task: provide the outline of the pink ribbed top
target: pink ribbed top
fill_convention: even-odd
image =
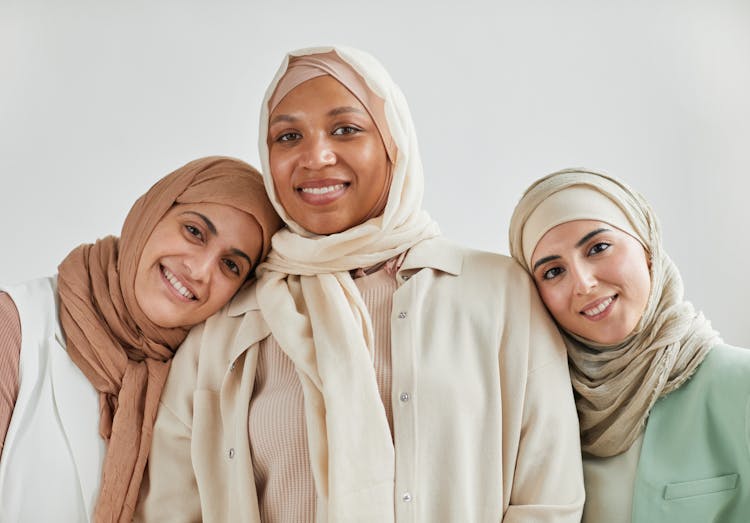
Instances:
[[[19,367],[21,344],[21,328],[19,316],[14,303],[8,294],[0,292],[0,452],[2,449],[19,390]]]
[[[307,522],[313,523],[315,519],[316,497],[314,482],[310,465],[304,411],[303,390],[293,364],[272,336],[260,343],[255,385],[249,410],[249,431],[256,487],[258,496],[261,518],[264,523]],[[397,288],[395,272],[383,269],[354,279],[372,319],[375,336],[374,365],[378,387],[392,433],[391,377],[391,336],[390,321],[393,295]]]

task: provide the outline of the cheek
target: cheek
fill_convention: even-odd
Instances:
[[[563,313],[568,309],[565,305],[566,301],[565,289],[559,285],[557,286],[544,286],[538,291],[543,302],[555,319],[562,322],[564,320]]]
[[[376,185],[381,188],[386,180],[387,176],[386,176],[388,165],[387,156],[381,144],[374,144],[368,148],[365,156],[366,165],[370,166],[373,181],[377,181]]]
[[[640,304],[644,312],[645,310],[651,290],[651,275],[648,266],[644,264],[636,279],[636,283],[638,286],[638,290],[640,297]]]
[[[291,172],[293,163],[291,154],[277,151],[269,153],[269,166],[272,177],[275,184],[279,184],[289,179]]]
[[[211,298],[209,306],[212,310],[209,312],[212,314],[225,305],[234,295],[242,285],[243,281],[231,280],[223,275],[221,275],[214,278],[214,280],[211,291]]]
[[[138,299],[139,294],[143,294],[144,289],[147,285],[146,281],[149,269],[157,262],[157,254],[154,248],[158,243],[158,238],[153,234],[146,243],[139,259],[137,265],[134,283],[136,296]]]

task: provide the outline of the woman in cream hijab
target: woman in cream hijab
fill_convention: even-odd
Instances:
[[[61,262],[57,276],[0,288],[0,444],[4,443],[0,460],[0,521],[7,522],[129,522],[132,518],[149,450],[156,409],[172,356],[189,329],[217,311],[251,278],[254,267],[270,249],[270,237],[282,225],[266,196],[259,173],[242,161],[221,157],[207,157],[189,163],[160,180],[137,201],[126,217],[120,238],[111,236],[77,247]]]
[[[583,499],[576,421],[562,343],[527,277],[509,258],[459,247],[441,238],[437,226],[422,208],[423,177],[414,128],[403,95],[377,60],[359,50],[329,47],[294,50],[284,60],[263,101],[260,130],[260,152],[268,194],[288,227],[274,236],[272,253],[260,268],[258,286],[238,296],[230,306],[193,331],[181,349],[160,407],[142,516],[145,520],[264,522],[440,521],[577,522]]]
[[[583,522],[644,522],[746,522],[750,513],[750,437],[750,352],[724,345],[707,320],[684,300],[680,274],[663,249],[658,221],[646,201],[623,182],[598,172],[570,169],[545,176],[528,188],[515,210],[510,225],[511,255],[533,276],[542,299],[564,333],[580,424],[586,492]]]

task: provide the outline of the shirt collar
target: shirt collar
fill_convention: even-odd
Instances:
[[[399,275],[409,272],[415,272],[420,269],[425,268],[429,268],[437,270],[453,275],[460,275],[463,263],[463,252],[448,241],[440,236],[422,241],[411,247],[399,271]]]
[[[421,241],[410,248],[398,272],[397,277],[416,272],[424,268],[429,268],[441,271],[455,276],[461,273],[463,262],[463,252],[441,236]],[[254,282],[239,291],[232,300],[227,309],[227,315],[231,317],[239,316],[253,310],[261,310],[257,299],[256,288]]]
[[[227,309],[227,315],[231,317],[236,317],[253,310],[260,310],[257,298],[255,282],[252,282],[241,289],[232,299]]]

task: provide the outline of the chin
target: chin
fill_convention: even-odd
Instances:
[[[597,343],[605,345],[617,345],[624,341],[627,337],[627,335],[622,333],[599,333],[599,335],[587,338]]]

